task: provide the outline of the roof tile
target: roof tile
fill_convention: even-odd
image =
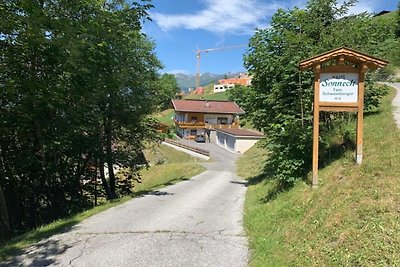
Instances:
[[[234,102],[228,101],[221,101],[193,100],[189,100],[173,99],[171,101],[173,106],[176,111],[185,112],[213,113],[236,114],[242,114],[246,113]]]

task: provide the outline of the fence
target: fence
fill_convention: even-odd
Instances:
[[[207,156],[210,156],[210,152],[206,150],[190,146],[180,143],[170,139],[165,139],[164,142],[180,147],[191,151],[197,153]]]

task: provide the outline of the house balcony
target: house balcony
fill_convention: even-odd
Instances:
[[[175,120],[175,125],[180,128],[183,129],[192,129],[201,128],[205,128],[206,124],[203,122],[180,122]]]
[[[223,129],[240,128],[238,123],[226,124],[210,124],[202,122],[180,122],[175,120],[175,125],[180,128],[183,129],[200,129],[204,128],[209,129]]]
[[[231,123],[233,124],[206,124],[205,128],[210,129],[227,129],[236,128],[240,128],[239,124],[235,123]]]

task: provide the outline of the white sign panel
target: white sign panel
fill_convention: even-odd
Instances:
[[[354,103],[358,102],[358,73],[320,73],[320,93],[319,98],[320,102],[326,102],[349,103]]]

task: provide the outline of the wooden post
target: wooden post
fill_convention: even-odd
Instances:
[[[312,188],[318,187],[318,155],[319,133],[319,111],[338,112],[357,112],[356,160],[356,164],[361,164],[363,156],[363,120],[365,72],[369,69],[375,69],[386,66],[389,62],[346,47],[340,47],[301,61],[299,64],[299,70],[305,70],[313,68],[314,72],[314,108],[313,113],[314,117],[313,124],[313,148],[312,171]],[[336,64],[325,64],[329,62],[333,63],[334,59]],[[356,80],[359,81],[356,87]],[[323,80],[321,84],[321,74]]]
[[[312,171],[312,187],[315,188],[318,186],[318,157],[319,135],[319,89],[321,64],[314,67],[314,109],[313,128],[313,148]]]
[[[365,74],[368,70],[368,66],[364,64],[360,65],[359,74],[358,96],[358,103],[357,124],[356,149],[356,162],[359,166],[362,162],[363,154],[363,119],[364,97],[364,93],[365,87],[364,89]]]

